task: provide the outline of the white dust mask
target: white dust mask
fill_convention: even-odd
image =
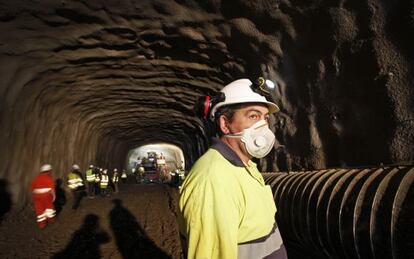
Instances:
[[[268,124],[265,120],[260,120],[248,128],[239,133],[224,135],[227,137],[236,137],[241,138],[241,140],[245,145],[247,152],[252,156],[258,158],[262,158],[268,154],[274,146],[275,140],[275,136],[271,130],[269,129]]]

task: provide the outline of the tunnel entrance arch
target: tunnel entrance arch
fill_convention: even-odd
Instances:
[[[140,161],[139,160],[145,157],[148,157],[149,154],[155,152],[159,156],[164,156],[167,170],[171,171],[174,170],[180,166],[185,170],[185,165],[184,154],[182,150],[178,146],[166,143],[151,143],[153,144],[148,144],[140,146],[130,150],[128,153],[126,164],[127,163],[126,167],[129,172],[133,172],[137,165]]]

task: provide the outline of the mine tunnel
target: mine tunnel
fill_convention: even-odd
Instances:
[[[131,153],[138,148],[159,143],[176,147],[187,171],[210,146],[214,128],[196,113],[194,108],[199,97],[215,93],[235,79],[264,77],[276,83],[271,95],[281,110],[269,120],[278,143],[270,154],[257,162],[261,172],[283,174],[277,181],[287,189],[283,196],[274,187],[275,201],[300,201],[298,194],[287,191],[306,186],[305,178],[317,185],[330,177],[330,183],[342,179],[348,183],[369,177],[365,169],[374,174],[380,170],[383,178],[399,175],[393,184],[411,184],[412,170],[397,167],[412,165],[414,160],[414,108],[413,65],[414,3],[410,1],[365,0],[361,1],[299,1],[295,0],[227,1],[158,0],[154,1],[21,1],[0,1],[0,65],[0,143],[2,150],[0,157],[0,254],[2,258],[23,258],[29,253],[38,259],[69,251],[72,246],[71,235],[100,224],[110,234],[114,215],[120,215],[143,236],[146,230],[149,238],[141,242],[142,247],[152,247],[145,253],[134,254],[143,258],[179,258],[181,249],[174,221],[178,189],[165,185],[145,185],[137,189],[133,182],[121,185],[120,200],[107,199],[97,206],[96,200],[84,200],[98,216],[83,207],[74,217],[65,204],[56,225],[42,232],[36,229],[28,185],[44,163],[52,165],[55,179],[63,179],[75,162],[84,172],[91,163],[109,168],[128,169]],[[323,250],[324,241],[334,248],[340,235],[334,232],[334,242],[312,231],[306,238],[295,229],[293,233],[286,233],[286,238],[295,237],[290,247],[303,257],[309,249],[322,249],[320,256],[344,258],[371,258],[373,254],[345,247],[348,252],[332,253]],[[282,221],[289,225],[289,215],[302,225],[300,218],[309,218],[309,210],[299,210],[277,205]],[[103,233],[93,233],[110,243],[99,254],[105,258],[128,258],[121,252],[115,252],[116,226],[111,237],[103,238]],[[402,251],[385,246],[386,254],[396,258],[408,258]],[[345,178],[324,174],[355,168]],[[394,190],[386,199],[406,197],[404,193],[396,195],[399,186],[393,185]],[[164,225],[153,219],[169,210]],[[73,217],[73,229],[58,230]],[[413,217],[409,209],[398,214]],[[131,197],[138,197],[139,204],[131,203]],[[18,247],[21,241],[27,242],[28,247]],[[158,197],[161,208],[153,207]],[[57,241],[45,241],[51,234]],[[403,187],[407,194],[411,190],[409,185]],[[311,173],[291,176],[292,172]],[[319,191],[334,188],[320,186]],[[400,245],[403,252],[410,246]],[[384,217],[388,220],[391,206]],[[381,255],[381,251],[375,250],[375,256]],[[394,222],[391,226],[405,227]],[[381,215],[375,214],[379,221],[383,219]]]

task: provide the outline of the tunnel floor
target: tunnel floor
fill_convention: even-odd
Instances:
[[[109,197],[97,197],[93,199],[84,198],[76,211],[71,209],[72,202],[70,193],[66,193],[67,200],[55,221],[42,230],[38,229],[35,220],[35,215],[31,206],[18,212],[14,211],[6,215],[0,226],[0,258],[158,258],[180,258],[181,250],[178,229],[176,221],[178,191],[166,185],[154,184],[147,185],[127,183],[120,185],[120,192]]]

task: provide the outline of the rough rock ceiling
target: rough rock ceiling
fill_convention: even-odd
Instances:
[[[43,162],[52,163],[58,176],[62,176],[74,161],[84,166],[93,162],[111,167],[124,165],[129,149],[152,142],[167,142],[182,147],[189,165],[206,149],[209,138],[202,121],[194,115],[193,106],[198,96],[215,92],[234,79],[263,75],[277,82],[278,86],[273,94],[282,111],[274,119],[273,128],[279,141],[285,148],[271,154],[261,165],[264,170],[358,166],[385,163],[401,163],[414,160],[413,60],[413,40],[408,35],[414,34],[413,1],[392,2],[376,0],[354,1],[302,1],[298,0],[226,1],[157,0],[117,1],[12,1],[0,0],[0,77],[1,105],[0,144],[5,150],[0,159],[0,177],[10,180],[12,190],[17,196]]]

